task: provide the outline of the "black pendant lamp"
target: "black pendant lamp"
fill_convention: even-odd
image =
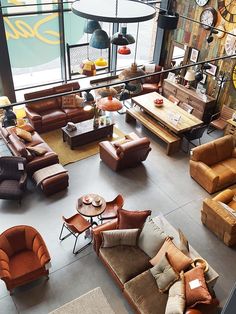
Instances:
[[[116,33],[112,36],[111,43],[115,45],[119,45],[124,46],[126,45],[135,43],[135,39],[134,38],[131,34],[127,34],[127,24],[123,23],[121,26],[120,32]]]
[[[173,12],[160,10],[158,18],[158,27],[162,29],[169,30],[173,30],[177,28],[177,26],[179,18],[179,14]]]

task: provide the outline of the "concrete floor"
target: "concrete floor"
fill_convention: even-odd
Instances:
[[[220,275],[220,276],[214,289],[222,307],[235,281],[236,275],[236,249],[229,248],[220,241],[207,229],[202,224],[200,218],[200,210],[203,198],[209,196],[189,175],[189,156],[181,152],[169,158],[166,154],[166,145],[145,129],[137,126],[135,132],[140,135],[147,135],[151,140],[152,150],[144,163],[136,168],[125,170],[119,173],[115,173],[102,163],[97,155],[66,166],[69,172],[70,184],[68,191],[59,193],[47,198],[29,182],[28,189],[21,206],[13,201],[0,200],[0,230],[2,231],[14,225],[23,224],[34,226],[41,234],[46,241],[52,260],[52,264],[49,281],[42,279],[20,288],[15,289],[14,296],[10,296],[1,280],[0,285],[0,312],[5,314],[26,313],[44,314],[79,296],[96,287],[100,286],[114,311],[120,314],[133,313],[116,285],[93,251],[92,245],[76,256],[72,255],[73,237],[60,242],[58,238],[62,224],[61,215],[69,216],[75,213],[76,198],[89,192],[101,194],[106,200],[110,200],[120,193],[124,196],[125,202],[124,208],[130,210],[151,209],[153,217],[161,213],[177,228],[181,228],[191,244],[211,265]],[[135,126],[125,123],[124,115],[117,115],[115,117],[118,126],[125,134],[134,130]],[[204,136],[203,142],[207,142],[220,135],[215,132]]]

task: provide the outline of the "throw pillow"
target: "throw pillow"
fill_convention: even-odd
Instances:
[[[62,107],[63,109],[76,108],[80,107],[81,103],[85,100],[83,98],[78,95],[74,94],[72,94],[68,95],[62,96]]]
[[[112,247],[120,245],[136,246],[137,242],[137,238],[139,233],[139,229],[120,229],[116,230],[110,230],[104,231],[102,232],[102,236],[103,240],[102,247]]]
[[[122,209],[120,209],[117,211],[118,223],[118,229],[130,229],[137,228],[142,229],[143,226],[147,218],[147,217],[151,215],[151,210],[137,211],[130,211]]]
[[[139,248],[147,254],[151,258],[155,256],[163,244],[167,236],[164,232],[164,231],[159,228],[153,221],[150,217],[148,217],[141,232],[139,237],[138,244]]]
[[[222,202],[218,201],[219,204],[230,214],[235,218],[236,218],[236,211],[226,204]]]
[[[32,141],[32,137],[31,133],[27,131],[20,128],[16,127],[15,131],[16,131],[17,136],[24,140],[28,142],[31,142]]]
[[[34,128],[28,123],[25,123],[27,124],[23,124],[23,125],[19,127],[22,129],[31,133],[34,132]]]
[[[28,151],[36,156],[40,156],[45,154],[47,151],[48,150],[42,147],[32,147],[31,146],[27,147],[27,149]]]
[[[150,269],[150,271],[155,279],[157,283],[159,289],[161,293],[163,293],[168,290],[171,285],[177,280],[179,279],[179,275],[172,267],[169,262],[167,258],[167,254],[165,254],[161,259],[159,263]]]
[[[167,251],[169,261],[172,266],[175,269],[179,272],[186,269],[191,264],[193,260],[187,256],[183,253],[175,246],[170,237],[167,237],[165,241],[155,257],[153,257],[150,261],[151,264],[154,265],[158,264],[161,259],[165,254]]]
[[[183,233],[180,229],[178,229],[179,237],[180,241],[179,248],[181,251],[182,252],[187,255],[189,254],[189,245],[188,241]]]
[[[205,280],[204,273],[203,269],[200,267],[195,267],[189,271],[184,274],[185,281],[185,285],[186,305],[189,307],[194,307],[195,305],[200,303],[209,304],[212,302],[212,297],[208,290]]]
[[[166,305],[165,314],[183,314],[185,309],[185,290],[184,275],[183,270],[180,274],[180,276],[179,280],[174,283],[170,288],[169,290],[167,303]]]

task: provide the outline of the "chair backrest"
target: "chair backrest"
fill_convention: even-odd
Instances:
[[[5,157],[0,157],[0,176],[1,180],[7,179],[10,180],[10,179],[15,180],[19,180],[24,172],[26,171],[25,169],[26,163],[26,159],[21,157],[11,156],[3,156]]]
[[[207,127],[207,125],[202,125],[192,128],[190,132],[189,133],[188,139],[192,140],[196,139],[200,139],[203,135],[203,134]]]
[[[220,113],[220,118],[226,121],[227,120],[231,119],[233,114],[235,111],[231,108],[227,107],[229,106],[223,105]]]
[[[192,106],[188,104],[183,102],[184,103],[179,103],[179,105],[178,106],[187,112],[191,114],[192,114],[192,113],[194,109]]]
[[[177,99],[174,95],[169,95],[168,98],[168,100],[175,104],[175,105],[179,105],[180,101],[181,100]]]

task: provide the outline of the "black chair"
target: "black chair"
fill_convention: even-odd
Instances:
[[[0,157],[0,199],[7,199],[18,200],[21,204],[21,199],[26,188],[27,181],[26,164],[26,159],[21,157],[9,156],[5,157]]]
[[[205,130],[206,130],[207,126],[208,125],[201,125],[193,128],[189,131],[184,133],[183,135],[185,139],[186,139],[188,143],[188,147],[186,153],[190,152],[189,151],[190,144],[192,144],[195,148],[197,145],[191,141],[198,140],[200,146],[201,144],[201,139]]]

